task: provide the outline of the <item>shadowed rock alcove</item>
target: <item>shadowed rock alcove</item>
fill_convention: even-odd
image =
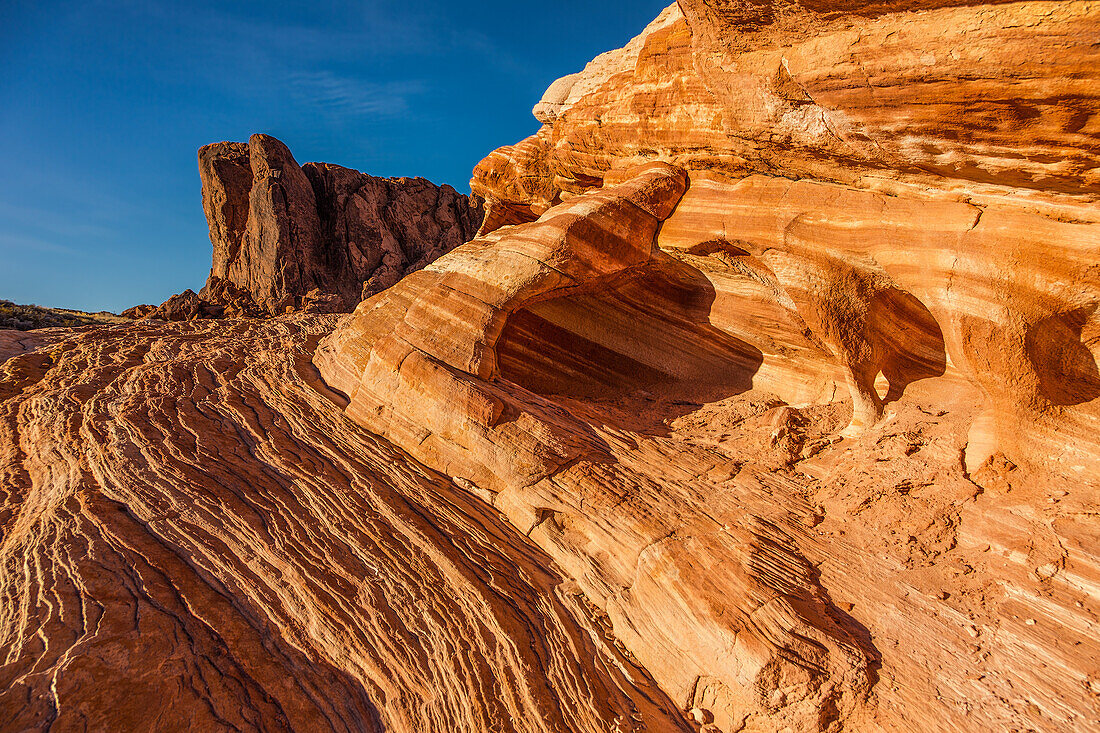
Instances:
[[[881,373],[889,381],[889,388],[883,399],[884,404],[898,400],[909,385],[918,380],[941,376],[946,372],[947,360],[945,343],[941,328],[926,306],[912,294],[898,288],[890,288],[876,294],[872,299],[869,310],[869,320],[881,361]]]
[[[1100,325],[1096,318],[1098,303],[1085,307],[1055,314],[1039,321],[1028,330],[1025,340],[1027,355],[1039,379],[1039,393],[1054,405],[1069,406],[1081,404],[1100,397],[1100,371],[1097,364],[1096,350],[1100,342]]]
[[[536,303],[511,315],[496,346],[501,377],[540,394],[580,398],[613,397],[659,386],[663,395],[672,392],[687,396],[718,395],[723,397],[751,390],[753,376],[762,364],[763,354],[755,347],[710,325],[709,314],[715,295],[712,285],[698,270],[670,258],[660,258],[652,265],[603,291],[575,294]]]

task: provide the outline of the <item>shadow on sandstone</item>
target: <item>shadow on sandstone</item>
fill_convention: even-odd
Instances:
[[[661,412],[656,421],[639,415],[643,433],[668,432],[662,422],[692,411],[700,404],[748,392],[764,359],[760,349],[711,325],[710,313],[716,294],[710,281],[696,268],[669,257],[659,257],[643,269],[633,272],[608,290],[571,295],[537,303],[511,315],[496,346],[502,378],[538,395],[599,403],[651,403]],[[653,393],[663,396],[659,403],[652,399]]]

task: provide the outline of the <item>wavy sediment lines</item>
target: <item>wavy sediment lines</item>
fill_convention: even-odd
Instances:
[[[477,239],[360,307],[346,324],[323,344],[314,359],[328,383],[349,397],[348,414],[373,431],[409,449],[419,459],[488,490],[499,491],[507,485],[533,483],[583,455],[601,450],[584,426],[532,391],[499,384],[498,346],[511,314],[547,301],[601,290],[635,275],[651,261],[657,228],[686,189],[683,172],[670,166],[657,164],[625,173],[623,182],[555,207],[536,222]]]
[[[553,84],[536,110],[554,109],[539,132],[523,143],[524,156],[510,156],[504,147],[475,168],[472,189],[496,207],[522,208],[527,203],[510,184],[520,177],[543,201],[598,185],[605,172],[627,162],[660,159],[691,169],[735,176],[765,173],[895,191],[906,185],[1037,206],[1072,207],[1096,203],[1098,191],[1095,116],[1100,109],[1097,89],[1097,52],[1093,42],[1097,10],[1094,2],[942,2],[934,7],[916,0],[882,3],[780,0],[684,0],[666,23],[655,23],[632,43],[633,64],[605,78],[597,69],[565,79],[584,94],[562,100],[560,84]]]
[[[710,325],[706,277],[654,247],[659,225],[684,194],[683,171],[659,164],[616,172],[609,185],[551,208],[537,222],[507,228],[473,241],[369,302],[322,344],[314,359],[326,381],[347,394],[349,416],[451,475],[494,506],[552,557],[609,618],[626,648],[685,710],[700,708],[725,731],[754,715],[754,726],[826,727],[855,708],[866,693],[870,650],[857,639],[841,612],[832,606],[788,532],[762,519],[763,506],[723,515],[720,502],[707,512],[709,489],[693,484],[699,472],[676,472],[676,464],[719,466],[723,459],[667,441],[652,455],[641,436],[616,430],[601,411],[561,397],[562,393],[599,400],[647,393],[730,396],[749,390],[762,352]],[[783,540],[765,539],[770,529]]]
[[[1097,471],[1097,312],[1100,296],[1094,265],[1098,246],[1096,156],[1096,2],[909,2],[871,3],[719,0],[702,3],[687,0],[632,43],[629,63],[611,75],[583,72],[585,94],[560,103],[538,133],[517,148],[501,148],[477,167],[471,185],[498,211],[519,212],[599,186],[610,172],[644,159],[674,162],[689,171],[690,191],[662,232],[659,245],[709,277],[716,294],[712,325],[746,340],[765,354],[758,381],[794,404],[820,400],[845,381],[855,408],[849,435],[882,418],[885,398],[894,397],[915,379],[947,373],[966,377],[986,397],[986,411],[974,423],[966,464],[974,471],[996,452],[1038,467],[1053,461],[1075,478]]]
[[[1090,638],[1098,602],[1089,571],[1100,459],[1097,240],[1095,2],[683,0],[624,50],[552,86],[536,113],[543,128],[523,142],[496,150],[477,166],[470,187],[488,202],[480,237],[434,264],[431,280],[407,280],[361,309],[320,348],[317,363],[325,379],[350,397],[349,415],[459,480],[539,544],[609,618],[619,640],[703,730],[1051,729],[1100,725]],[[532,299],[515,298],[509,251],[540,240],[547,251],[581,231],[613,232],[600,216],[562,236],[553,221],[616,194],[627,170],[658,161],[681,168],[688,182],[652,238],[650,226],[558,251],[587,263],[593,250],[649,252],[585,291],[550,285]],[[493,318],[449,294],[508,291]]]
[[[538,551],[478,502],[344,420],[309,365],[307,351],[332,321],[304,320],[200,327],[151,325],[85,331],[62,341],[55,363],[3,403],[5,494],[0,632],[4,654],[0,708],[21,729],[79,727],[129,729],[240,728],[245,729],[597,731],[680,728],[672,707],[641,672],[606,644],[604,631]]]
[[[978,0],[681,0],[627,48],[548,92],[537,135],[492,153],[476,170],[472,187],[488,199],[480,236],[362,303],[351,317],[84,329],[0,340],[0,527],[0,711],[22,728],[614,731],[1087,730],[1100,726],[1100,579],[1095,518],[1100,515],[1100,292],[1096,199],[1095,2],[982,2]]]
[[[622,643],[686,711],[696,710],[720,730],[823,729],[851,716],[866,697],[874,648],[858,638],[858,624],[832,604],[801,549],[803,528],[814,514],[796,485],[787,484],[772,493],[762,487],[776,483],[716,451],[623,419],[614,405],[566,400],[562,404],[577,416],[588,419],[608,445],[614,461],[578,463],[533,486],[507,490],[494,503],[522,528],[533,510],[535,523],[528,535],[560,562],[597,605],[605,609]],[[626,413],[648,417],[662,414],[662,405],[643,399],[628,405]]]
[[[901,572],[915,562],[906,545],[881,547],[880,527],[909,535],[926,558],[950,553],[961,531],[963,505],[975,499],[965,468],[984,486],[1004,480],[989,474],[1002,450],[1039,473],[1011,478],[1036,497],[1052,474],[1077,475],[1100,455],[1087,429],[1097,415],[1088,393],[1088,318],[1057,316],[1057,334],[1027,337],[1056,313],[1078,313],[1096,298],[1089,276],[1096,226],[964,202],[896,197],[820,182],[751,177],[738,181],[698,174],[656,234],[621,224],[644,257],[618,263],[621,278],[596,281],[603,288],[543,287],[541,298],[510,298],[490,319],[462,306],[452,292],[524,292],[527,280],[506,264],[516,248],[534,246],[588,263],[594,251],[630,251],[601,214],[625,173],[613,171],[607,186],[549,209],[538,222],[499,229],[442,259],[431,268],[432,290],[412,278],[370,303],[324,343],[316,358],[323,376],[351,397],[348,413],[451,475],[492,504],[554,559],[611,621],[617,638],[684,710],[718,730],[828,729],[843,720],[875,728],[912,724],[941,679],[982,703],[981,721],[1013,726],[1023,713],[992,683],[974,686],[988,660],[951,666],[977,636],[989,647],[998,627],[1017,629],[1020,617],[1003,618],[993,571],[966,581],[960,594],[977,594],[983,619],[966,614],[968,598],[946,607],[932,584],[959,580],[921,578],[921,590],[940,602],[898,601],[919,590]],[[1049,656],[1072,680],[1091,679],[1073,645],[1079,616],[1063,596],[1048,620],[1065,638],[1049,654],[1019,647],[1007,652],[1022,668]],[[676,431],[674,421],[718,399],[715,417],[724,422],[754,393],[763,399],[706,450],[692,430]],[[867,467],[921,452],[928,417],[950,413],[953,432],[899,478]],[[1052,719],[1067,724],[1088,715],[1089,702],[1045,682],[1034,689]],[[922,497],[911,527],[878,492],[881,479],[907,497],[914,484],[942,489],[943,497]],[[857,538],[851,546],[805,530],[824,519],[819,506],[836,492],[836,522]],[[929,714],[948,730],[972,710],[965,698],[954,698]],[[992,521],[1038,526],[1012,503],[993,501],[986,510]],[[879,664],[891,674],[885,709],[864,706]],[[1051,373],[1062,373],[1067,398],[1055,411],[1040,391]],[[944,635],[940,614],[973,621],[973,636]],[[1010,596],[1035,592],[1018,567],[1004,576]],[[1087,533],[1078,519],[1065,519],[1059,537],[1078,544]],[[410,357],[431,352],[436,367],[402,376]],[[837,591],[868,609],[858,621],[832,599]],[[763,455],[777,467],[800,471],[782,478],[752,470]],[[851,396],[850,422],[840,407],[815,415],[814,403],[838,401]],[[859,445],[828,451],[845,422]],[[868,552],[884,563],[858,577],[850,570]],[[1082,462],[1045,466],[1052,445]],[[914,648],[883,663],[880,641]],[[964,568],[980,562],[971,549],[952,556]],[[823,416],[822,437],[809,441],[804,433]],[[861,594],[860,577],[875,578],[876,593]],[[1025,345],[1051,357],[1023,362]],[[1078,371],[1066,371],[1068,351],[1082,358]],[[1088,506],[1092,490],[1085,484],[1073,493]],[[914,641],[915,627],[943,643]],[[818,562],[830,570],[828,589],[819,578]],[[909,618],[904,631],[891,621],[898,612]]]
[[[880,420],[885,405],[916,380],[946,374],[971,380],[987,397],[987,416],[979,422],[972,439],[986,448],[969,452],[966,464],[975,470],[997,449],[1019,462],[1042,464],[1052,457],[1075,476],[1094,470],[1100,447],[1096,442],[1098,413],[1091,403],[1099,393],[1091,352],[1100,285],[1095,272],[1095,254],[1100,248],[1100,228],[1095,223],[1059,221],[1033,212],[928,198],[890,196],[826,183],[753,176],[737,181],[700,175],[661,231],[658,244],[669,252],[708,256],[710,273],[725,271],[726,279],[711,275],[717,294],[712,321],[764,349],[766,369],[757,381],[794,404],[823,389],[804,390],[799,375],[814,367],[813,354],[790,360],[761,341],[756,323],[745,323],[754,306],[737,292],[737,282],[746,278],[775,281],[773,299],[801,318],[843,370],[856,405],[856,424],[864,426]],[[874,380],[885,375],[893,394],[877,394]],[[829,368],[820,366],[813,372],[819,385],[828,383]]]
[[[557,103],[557,86],[548,91],[548,104],[558,104],[539,132],[517,147],[497,150],[476,168],[471,184],[496,213],[492,221],[520,221],[554,202],[602,185],[608,173],[643,160],[667,160],[689,171],[690,191],[662,232],[658,245],[708,277],[716,294],[711,325],[750,343],[765,355],[756,381],[796,405],[829,398],[843,381],[855,405],[849,436],[882,419],[885,404],[915,379],[946,374],[966,378],[986,397],[986,410],[974,423],[966,463],[974,471],[998,451],[1017,463],[1055,463],[1075,478],[1097,471],[1097,333],[1100,290],[1093,266],[1098,245],[1095,119],[1100,119],[1093,38],[1098,6],[1091,2],[908,2],[874,3],[716,0],[705,4],[686,0],[631,43],[628,63],[610,74],[583,71],[585,93]]]

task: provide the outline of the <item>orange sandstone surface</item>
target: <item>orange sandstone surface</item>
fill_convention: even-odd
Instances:
[[[311,314],[0,333],[0,726],[5,730],[699,731],[1100,731],[1100,177],[1100,3],[957,0],[680,0],[628,44],[553,84],[535,110],[539,132],[491,154],[475,168],[472,191],[486,203],[477,237],[371,294],[347,317]],[[264,200],[207,211],[213,244],[243,237]]]

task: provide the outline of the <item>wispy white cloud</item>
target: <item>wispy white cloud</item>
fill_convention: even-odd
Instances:
[[[35,237],[12,234],[0,233],[0,250],[23,251],[30,251],[48,254],[62,254],[72,256],[83,256],[87,254],[69,246]]]
[[[291,97],[300,104],[311,106],[324,112],[342,116],[392,116],[406,113],[409,108],[409,97],[423,93],[426,87],[422,82],[413,80],[385,82],[381,84],[337,75],[329,71],[293,72],[289,77]]]

